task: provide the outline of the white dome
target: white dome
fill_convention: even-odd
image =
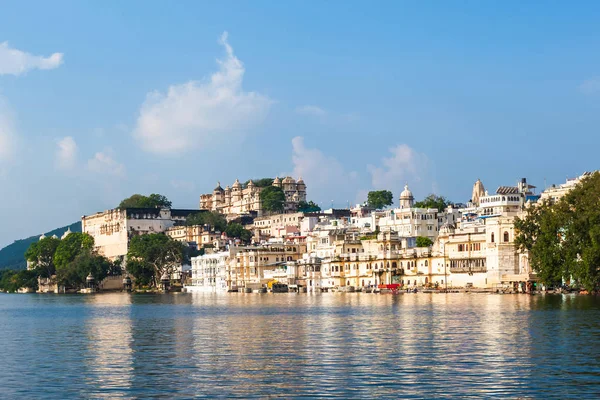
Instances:
[[[409,190],[408,185],[405,185],[403,190],[400,196],[401,199],[410,199],[414,198],[412,192]]]

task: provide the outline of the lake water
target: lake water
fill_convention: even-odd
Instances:
[[[587,398],[600,396],[600,298],[591,296],[551,295],[421,294],[384,295],[351,293],[307,294],[196,294],[134,295],[122,294],[76,295],[0,295],[0,398],[110,398],[273,397],[408,398],[459,397]]]

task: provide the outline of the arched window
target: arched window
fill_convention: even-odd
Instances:
[[[493,232],[491,234],[491,243],[494,243],[495,241],[495,236]]]
[[[427,259],[425,262],[425,266],[428,266],[428,262]]]
[[[395,269],[397,268],[397,263],[395,262],[392,263],[392,268]]]
[[[504,233],[504,242],[509,242],[509,234],[506,230]]]

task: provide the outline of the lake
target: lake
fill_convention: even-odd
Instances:
[[[172,294],[154,295],[117,293],[90,295],[0,295],[0,353],[3,361],[0,370],[0,397],[5,398],[112,398],[269,397],[409,398],[458,397],[590,398],[600,395],[600,297],[567,295],[416,294],[386,295],[358,293],[290,294]]]

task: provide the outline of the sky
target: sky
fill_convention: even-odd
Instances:
[[[363,202],[369,190],[391,189],[396,200],[407,183],[418,200],[432,192],[458,202],[468,202],[473,183],[479,178],[491,193],[500,185],[513,185],[524,176],[539,189],[600,167],[596,151],[600,145],[600,2],[357,1],[177,1],[30,2],[25,0],[0,2],[0,247],[20,238],[42,233],[114,206],[133,193],[162,193],[178,208],[198,208],[199,194],[212,191],[219,180],[224,185],[253,178],[291,175],[305,179],[309,199],[327,208]]]

